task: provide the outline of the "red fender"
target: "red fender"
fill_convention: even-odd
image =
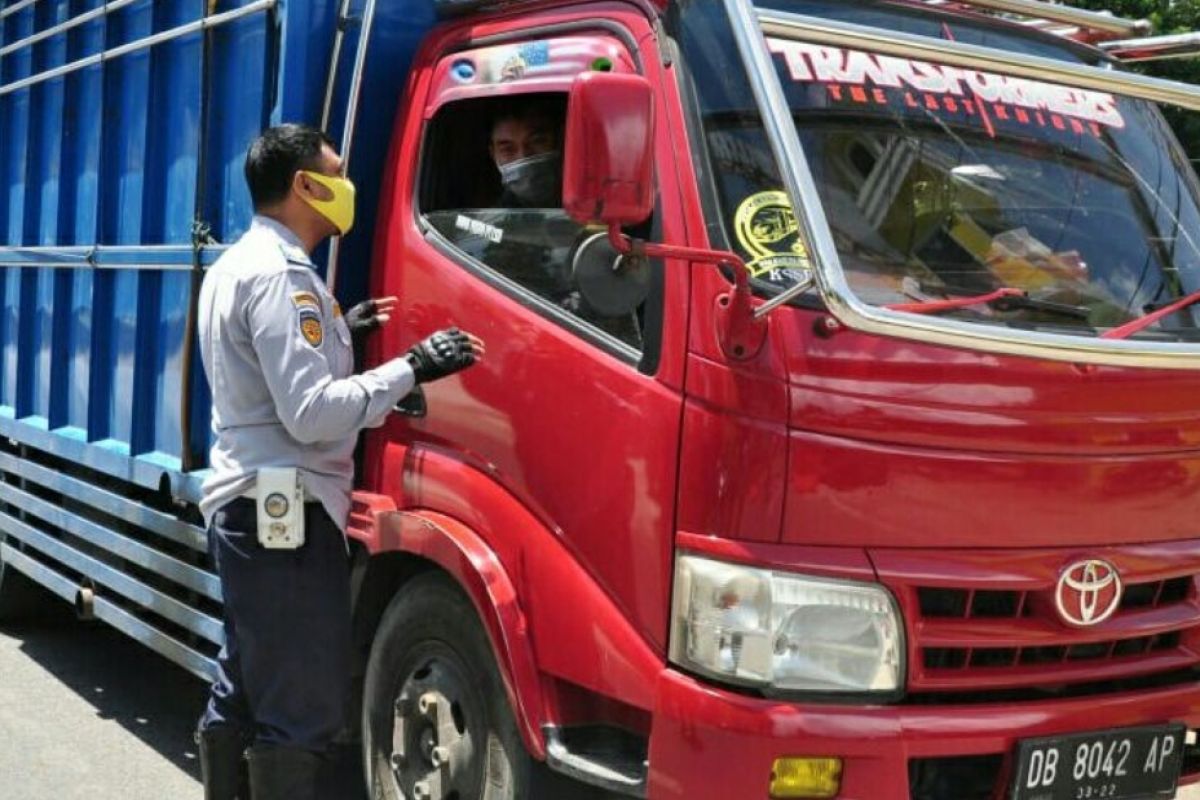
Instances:
[[[385,496],[356,493],[350,528],[351,535],[362,542],[371,553],[402,551],[422,557],[436,564],[453,577],[469,596],[488,634],[510,704],[526,747],[535,758],[545,761],[546,751],[541,731],[546,719],[534,656],[528,633],[528,627],[513,584],[498,558],[481,538],[459,521],[432,511],[397,511],[393,501]]]
[[[536,504],[512,496],[494,474],[465,462],[459,454],[389,442],[378,457],[374,494],[356,493],[349,531],[373,554],[398,550],[430,559],[456,578],[471,598],[487,630],[522,734],[532,754],[544,758],[543,723],[559,721],[558,696],[546,693],[545,677],[557,678],[650,715],[655,703],[654,687],[665,662],[570,547],[570,541],[536,510]]]

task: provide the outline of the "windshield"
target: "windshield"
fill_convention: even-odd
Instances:
[[[850,287],[864,302],[991,324],[1041,328],[1091,335],[1139,317],[1200,288],[1200,220],[1194,176],[1159,111],[1149,102],[921,61],[779,39],[767,40]],[[750,92],[717,4],[691,2],[677,16],[700,108],[703,139],[712,179],[710,232],[740,253],[763,284],[784,287],[799,279],[808,257]],[[1065,43],[924,12],[918,15],[882,4],[774,0],[769,7],[1077,61],[1087,53]],[[1199,336],[1195,310],[1170,315],[1138,336],[1179,339]]]

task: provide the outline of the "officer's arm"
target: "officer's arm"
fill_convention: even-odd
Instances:
[[[372,370],[343,379],[335,379],[319,346],[323,336],[336,336],[336,331],[324,329],[320,310],[304,304],[303,293],[314,294],[315,286],[298,270],[288,270],[281,273],[256,279],[245,309],[254,348],[280,420],[293,438],[303,443],[341,440],[354,435],[363,428],[377,424],[414,385],[413,368],[403,359],[393,359]]]

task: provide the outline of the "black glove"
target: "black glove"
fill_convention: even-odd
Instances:
[[[405,356],[413,370],[417,383],[423,383],[439,379],[463,370],[475,363],[476,358],[467,334],[454,327],[436,332],[412,347]]]
[[[353,338],[358,339],[376,329],[382,324],[377,314],[377,304],[375,300],[369,299],[355,305],[344,313],[344,320]]]

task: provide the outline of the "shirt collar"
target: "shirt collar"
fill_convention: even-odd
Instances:
[[[289,261],[297,261],[308,265],[312,263],[299,238],[292,230],[275,219],[262,215],[254,215],[250,230],[263,230],[278,239],[281,247]]]

